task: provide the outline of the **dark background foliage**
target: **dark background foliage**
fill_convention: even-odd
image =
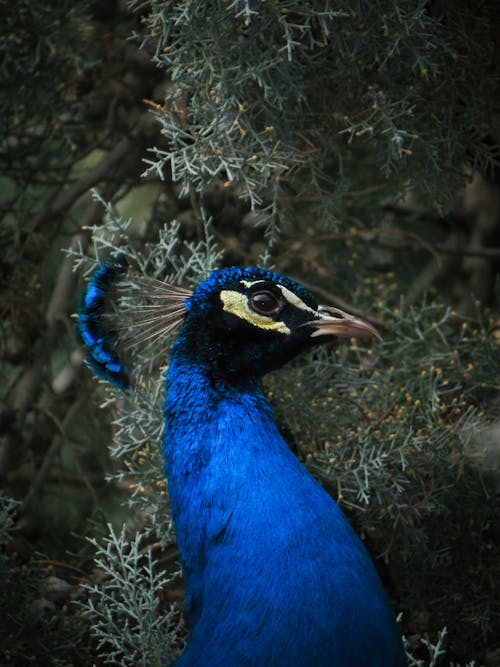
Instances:
[[[165,350],[155,358],[143,392],[127,402],[96,383],[84,365],[71,322],[88,265],[81,260],[124,247],[146,270],[193,284],[214,265],[269,263],[315,290],[318,300],[351,308],[379,325],[385,342],[368,347],[348,343],[298,361],[265,381],[280,424],[295,452],[342,505],[375,558],[403,625],[415,665],[500,665],[498,592],[499,352],[498,276],[500,263],[499,88],[498,9],[494,1],[373,2],[285,1],[17,2],[0,1],[0,310],[0,476],[2,485],[0,543],[1,664],[128,664],[127,659],[158,665],[183,642],[172,605],[183,598],[157,446],[161,424],[161,378],[154,368],[165,363]],[[132,572],[136,598],[116,598],[116,585]],[[147,609],[153,630],[146,639],[137,628],[137,620]],[[105,622],[107,609],[118,626],[116,637]],[[112,569],[122,556],[131,568]],[[143,560],[150,546],[157,564]],[[152,362],[146,354],[138,359],[143,369]],[[109,538],[108,523],[118,532]]]

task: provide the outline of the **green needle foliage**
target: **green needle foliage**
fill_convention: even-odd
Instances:
[[[494,30],[495,3],[486,3],[480,19],[476,19],[474,6],[464,2],[443,4],[435,10],[422,0],[403,2],[380,0],[376,2],[276,0],[222,0],[186,2],[155,0],[147,4],[138,0],[131,5],[148,9],[146,42],[154,48],[158,66],[167,69],[172,80],[165,103],[158,104],[157,115],[170,146],[156,150],[149,169],[161,173],[168,166],[174,179],[182,182],[185,193],[192,187],[202,191],[215,177],[221,177],[229,187],[235,187],[254,206],[266,203],[270,213],[279,213],[281,189],[317,198],[325,219],[335,219],[332,205],[352,177],[346,162],[346,145],[369,145],[376,157],[373,168],[387,177],[398,174],[396,189],[404,188],[411,181],[438,206],[451,204],[456,188],[462,185],[465,161],[482,170],[495,158],[481,139],[491,130],[491,109],[488,100],[496,78],[493,40],[488,39],[488,30]]]
[[[173,657],[170,646],[175,644],[178,630],[178,616],[172,608],[161,617],[158,612],[160,602],[159,595],[171,580],[165,574],[159,573],[150,548],[142,546],[142,537],[138,533],[132,541],[127,540],[124,529],[118,536],[109,525],[109,536],[99,543],[94,539],[89,540],[96,550],[95,563],[102,573],[103,583],[85,586],[89,597],[82,605],[84,614],[91,619],[91,633],[96,640],[98,648],[105,664],[119,664],[125,667],[161,667],[170,662]]]

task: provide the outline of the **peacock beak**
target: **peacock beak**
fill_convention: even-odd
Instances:
[[[355,316],[349,314],[336,307],[331,306],[319,305],[317,312],[318,318],[308,323],[308,325],[314,328],[310,336],[313,337],[331,335],[353,337],[371,336],[376,338],[382,340],[380,335],[373,325]]]

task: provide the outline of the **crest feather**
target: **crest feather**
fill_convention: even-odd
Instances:
[[[120,306],[117,312],[119,323],[119,336],[120,342],[126,349],[137,352],[152,348],[165,341],[182,323],[186,311],[185,302],[192,294],[192,290],[155,279],[144,277],[134,282],[128,281],[119,287],[120,301]]]

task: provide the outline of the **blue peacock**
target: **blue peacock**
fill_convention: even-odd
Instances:
[[[187,645],[174,667],[403,667],[407,663],[398,627],[373,563],[339,507],[296,458],[280,434],[272,410],[262,391],[261,377],[314,345],[334,340],[338,336],[377,336],[372,325],[335,308],[320,306],[303,286],[284,276],[264,269],[231,267],[215,271],[192,291],[156,283],[164,298],[157,314],[165,328],[180,327],[172,348],[166,381],[164,455],[170,502],[186,584],[185,609],[190,629]],[[128,371],[121,360],[103,314],[108,291],[126,270],[126,262],[119,256],[101,264],[89,281],[79,308],[79,328],[90,364],[97,374],[125,390],[130,385]]]

